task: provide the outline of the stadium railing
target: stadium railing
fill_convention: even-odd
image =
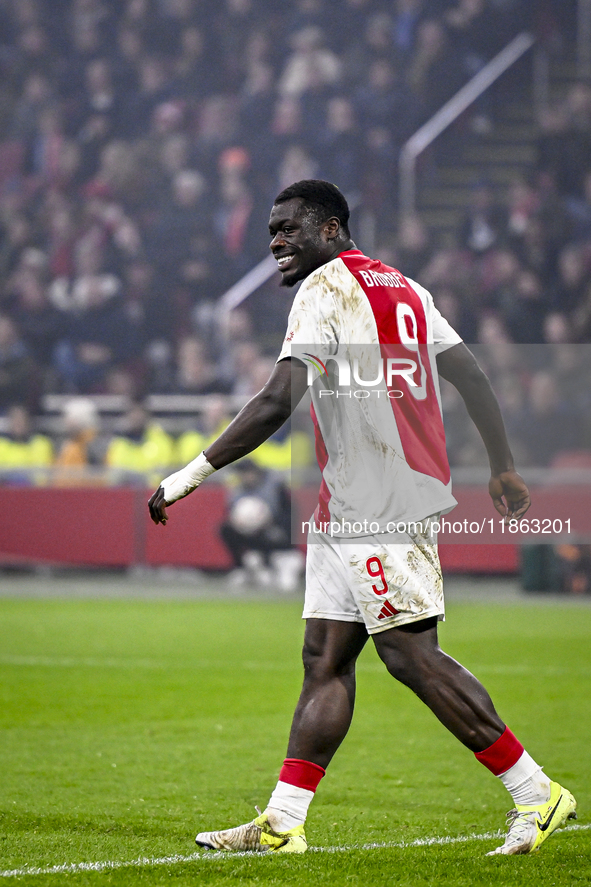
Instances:
[[[445,130],[497,80],[527,52],[532,48],[536,41],[535,37],[526,31],[518,35],[486,65],[425,123],[402,147],[399,159],[399,211],[402,218],[414,213],[416,201],[416,164],[418,158],[434,141]],[[544,77],[544,69],[538,65],[537,72],[538,78]],[[541,97],[543,93],[543,86],[539,86],[535,93]]]

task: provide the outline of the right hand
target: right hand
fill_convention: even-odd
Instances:
[[[152,495],[148,501],[148,505],[152,521],[156,524],[166,525],[168,518],[166,508],[169,503],[167,503],[164,497],[164,490],[162,486],[160,486]]]

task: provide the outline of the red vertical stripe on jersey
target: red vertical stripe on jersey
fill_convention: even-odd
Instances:
[[[323,472],[328,460],[328,452],[320,430],[318,421],[313,404],[311,403],[310,408],[310,412],[314,427],[315,439],[315,451],[318,464],[322,474],[322,479],[319,491],[319,501],[314,513],[315,522],[318,527],[330,521],[330,516],[329,505],[331,494],[324,478]]]
[[[376,260],[372,260],[359,252],[350,251],[339,256],[359,283],[368,299],[375,318],[383,358],[403,353],[409,357],[417,353],[405,347],[401,341],[395,309],[399,303],[405,303],[411,308],[416,318],[419,354],[427,375],[427,397],[423,400],[417,400],[412,394],[408,385],[401,375],[396,383],[404,392],[404,397],[390,399],[407,464],[414,470],[437,479],[446,485],[450,479],[450,472],[446,449],[443,422],[434,384],[427,346],[426,319],[422,301],[400,273]],[[396,281],[399,285],[386,285],[367,272],[391,275],[390,280]]]

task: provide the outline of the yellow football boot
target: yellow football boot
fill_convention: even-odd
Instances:
[[[565,824],[567,820],[577,818],[576,810],[577,804],[572,794],[557,783],[551,782],[551,792],[550,799],[545,803],[533,806],[523,805],[518,805],[507,814],[507,822],[509,827],[504,844],[487,854],[489,856],[500,854],[507,855],[531,853],[537,851],[543,842],[557,829]]]
[[[303,824],[285,832],[276,832],[271,827],[267,816],[264,812],[251,822],[237,827],[219,831],[199,833],[196,837],[196,844],[207,849],[229,851],[243,851],[297,853],[304,853],[308,849]]]

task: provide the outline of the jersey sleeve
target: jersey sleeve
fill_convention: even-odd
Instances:
[[[323,371],[324,358],[336,353],[339,340],[339,317],[326,265],[305,280],[295,298],[289,316],[286,335],[277,362],[286,358],[298,358],[307,365],[315,378]]]
[[[408,282],[420,297],[424,305],[428,324],[429,338],[433,342],[435,354],[438,354],[462,342],[462,339],[449,323],[441,314],[435,305],[431,294],[423,287],[419,284],[407,278]]]

